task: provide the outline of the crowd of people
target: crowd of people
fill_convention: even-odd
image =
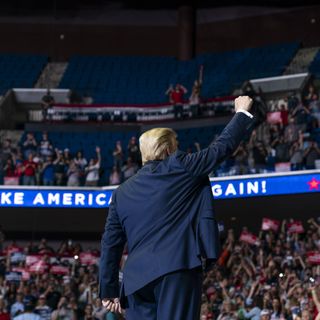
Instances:
[[[200,320],[234,320],[238,319],[269,320],[298,319],[307,320],[320,319],[320,252],[320,219],[309,219],[307,225],[295,229],[291,226],[298,221],[289,220],[273,221],[273,227],[268,230],[264,227],[257,236],[252,235],[244,226],[239,235],[232,228],[221,234],[222,252],[218,262],[205,268],[204,275],[201,314]],[[122,316],[113,314],[104,309],[98,296],[98,260],[99,252],[95,249],[83,250],[80,243],[74,243],[70,240],[64,242],[55,251],[44,238],[38,243],[29,243],[23,247],[13,242],[3,247],[0,260],[0,319],[31,320],[74,320],[85,319],[99,320],[122,319]],[[241,237],[243,233],[251,234],[254,241],[248,241],[246,237]],[[26,318],[18,316],[26,313],[30,315]],[[17,271],[23,277],[17,279]],[[125,260],[124,254],[122,265]]]
[[[266,118],[253,132],[249,140],[242,143],[230,158],[223,163],[212,176],[235,175],[320,168],[320,150],[314,132],[319,131],[320,125],[320,100],[314,86],[310,85],[306,94],[300,99],[295,95],[290,95],[285,99],[268,102]],[[113,165],[109,177],[100,180],[105,169],[102,160],[101,149],[97,146],[95,151],[97,155],[91,159],[86,159],[81,151],[71,155],[69,148],[59,150],[51,144],[48,134],[44,132],[41,141],[37,141],[32,133],[28,133],[20,145],[13,146],[10,139],[5,139],[0,148],[0,184],[42,185],[49,186],[53,185],[62,186],[96,186],[100,184],[116,185],[127,179],[136,173],[141,166],[139,148],[136,137],[132,137],[125,148],[122,141],[117,142],[111,155],[105,155],[113,158]],[[176,117],[182,117],[181,101],[186,90],[182,85],[178,85],[174,88],[170,87],[168,91],[171,101],[175,106]],[[202,75],[201,69],[199,79],[195,81],[193,92],[190,98],[193,102],[195,116],[198,112],[200,91]],[[200,148],[197,140],[197,147],[192,146],[186,151],[191,152]],[[260,96],[256,96],[255,100],[261,100]],[[45,99],[49,105],[51,100]]]
[[[320,319],[320,298],[318,285],[320,280],[320,262],[317,258],[313,259],[309,256],[317,257],[320,241],[320,225],[318,220],[310,219],[306,230],[294,230],[288,227],[292,221],[284,221],[274,230],[261,231],[254,244],[249,244],[236,238],[233,229],[228,230],[224,241],[222,253],[216,265],[207,272],[204,283],[203,303],[201,313],[201,320],[216,319],[222,320],[241,319],[266,320],[297,319],[309,320]],[[244,227],[242,232],[249,232]]]
[[[294,95],[290,95],[285,99],[273,101],[269,101],[268,112],[266,121],[262,122],[253,132],[249,140],[242,143],[234,153],[232,157],[223,164],[220,171],[228,174],[242,174],[259,173],[279,171],[290,171],[306,169],[314,169],[320,166],[317,162],[320,158],[320,148],[313,134],[320,126],[320,104],[319,97],[312,84],[303,99],[299,99]]]
[[[99,182],[104,170],[102,160],[102,156],[100,147],[96,146],[95,151],[95,157],[88,159],[84,157],[82,150],[73,155],[67,147],[61,150],[53,146],[46,132],[43,132],[41,141],[36,140],[34,134],[29,132],[20,144],[13,145],[10,139],[5,139],[0,149],[0,184],[28,185],[59,186],[68,186],[72,187],[85,186],[91,187],[98,186]],[[113,160],[114,165],[108,182],[104,181],[103,184],[115,185],[120,183],[135,174],[141,164],[139,148],[136,141],[136,137],[132,137],[127,146],[127,150],[123,150],[121,141],[117,142],[113,151]]]
[[[55,251],[47,242],[45,238],[38,243],[29,243],[23,247],[14,242],[4,247],[0,255],[0,320],[7,320],[13,319],[18,320],[117,320],[123,319],[103,308],[101,300],[98,296],[98,269],[97,260],[100,252],[93,248],[84,251],[79,243],[74,243],[70,240],[63,242]]]

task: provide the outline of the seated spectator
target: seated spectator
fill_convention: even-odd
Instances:
[[[100,177],[99,176],[99,172],[101,164],[101,160],[100,147],[96,147],[96,152],[97,158],[95,159],[91,159],[88,166],[85,169],[86,174],[86,178],[85,185],[88,186],[97,186]]]
[[[23,174],[24,172],[23,179],[23,185],[35,185],[36,183],[36,173],[37,165],[34,161],[34,158],[32,153],[29,153],[28,159],[23,162]]]

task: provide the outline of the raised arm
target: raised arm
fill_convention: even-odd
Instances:
[[[242,96],[235,99],[235,108],[236,114],[224,129],[223,131],[216,141],[207,148],[195,153],[189,154],[178,154],[177,158],[185,168],[188,171],[195,176],[208,175],[219,164],[226,158],[231,155],[243,139],[246,134],[251,128],[253,124],[253,116],[249,113],[252,103],[252,99],[247,96]]]

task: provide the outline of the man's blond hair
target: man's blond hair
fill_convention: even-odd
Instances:
[[[145,132],[141,135],[139,139],[140,149],[142,157],[142,162],[144,165],[147,161],[158,160],[162,160],[166,158],[170,154],[174,152],[177,148],[177,141],[176,139],[177,135],[173,129],[169,128],[155,128]]]

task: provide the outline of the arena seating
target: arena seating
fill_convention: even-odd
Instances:
[[[2,95],[8,90],[15,87],[24,88],[31,88],[35,83],[39,77],[42,70],[47,63],[48,57],[41,55],[15,54],[0,54],[0,95]]]
[[[316,78],[320,78],[320,51],[318,51],[318,52],[311,64],[309,68],[309,70]]]
[[[293,57],[299,47],[299,43],[287,43],[227,52],[202,54],[189,61],[179,61],[172,57],[118,56],[73,56],[60,84],[60,88],[69,88],[75,90],[80,94],[88,94],[93,97],[95,103],[126,104],[161,103],[166,102],[167,98],[164,94],[170,84],[182,83],[190,92],[194,81],[197,77],[200,66],[204,65],[204,77],[202,95],[203,99],[227,95],[242,84],[247,79],[280,75]]]

